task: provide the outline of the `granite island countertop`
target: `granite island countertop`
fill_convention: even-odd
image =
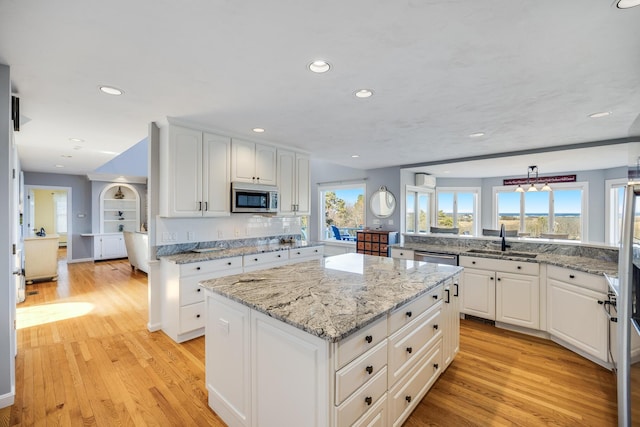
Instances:
[[[394,309],[442,284],[445,280],[462,271],[461,267],[404,260],[350,253],[331,257],[242,274],[201,281],[200,285],[207,290],[231,299],[330,342],[337,342],[385,315]]]
[[[229,248],[214,248],[198,249],[199,252],[191,251],[168,255],[162,255],[160,258],[176,264],[185,264],[197,262],[228,258],[239,256],[250,255],[261,253],[271,252],[310,247],[322,246],[322,243],[297,241],[286,243],[273,243],[261,245],[253,245]]]

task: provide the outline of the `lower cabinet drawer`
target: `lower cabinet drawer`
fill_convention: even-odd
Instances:
[[[340,404],[356,390],[368,381],[384,367],[387,365],[387,340],[385,340],[375,347],[356,359],[336,373],[335,383],[336,385],[336,405]]]
[[[387,316],[356,332],[345,339],[338,342],[336,357],[336,371],[362,354],[374,347],[379,343],[386,339],[387,335]]]
[[[386,427],[388,424],[388,402],[387,396],[386,392],[380,400],[374,405],[358,420],[351,427]]]
[[[180,306],[184,306],[204,301],[204,290],[199,285],[200,280],[205,280],[209,277],[199,275],[180,279]]]
[[[443,369],[442,362],[442,341],[440,340],[434,348],[429,352],[408,372],[406,377],[390,390],[388,394],[389,402],[389,425],[396,426],[400,426],[410,414],[433,384]]]
[[[349,397],[343,404],[338,407],[336,412],[337,420],[336,426],[350,426],[380,400],[386,394],[387,388],[387,372],[385,367],[368,382]]]
[[[436,342],[442,336],[443,320],[441,314],[441,303],[427,311],[417,318],[414,324],[411,324],[389,337],[388,350],[388,366],[389,376],[388,381],[390,385],[394,384],[409,371],[412,367]]]
[[[205,327],[205,301],[181,307],[180,310],[180,324],[179,333],[184,333],[201,328]]]
[[[390,313],[388,320],[388,326],[389,334],[392,334],[401,328],[414,320],[425,311],[442,299],[443,287],[438,285],[436,288],[397,309]]]

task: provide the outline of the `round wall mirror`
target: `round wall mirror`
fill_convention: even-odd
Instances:
[[[396,202],[394,195],[384,186],[382,186],[370,197],[370,206],[371,210],[376,217],[381,218],[386,218],[391,216],[395,210]]]

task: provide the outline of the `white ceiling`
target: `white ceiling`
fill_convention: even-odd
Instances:
[[[148,0],[99,2],[90,0],[1,0],[0,5],[0,62],[10,65],[14,93],[21,97],[21,114],[29,119],[16,137],[24,170],[83,174],[93,170],[146,137],[148,123],[169,116],[206,125],[226,134],[300,148],[334,163],[367,169],[638,136],[640,107],[640,7],[620,11],[610,0],[383,0],[258,0]],[[309,72],[306,65],[318,57],[330,61],[333,69],[322,76]],[[98,85],[113,85],[126,91],[120,98],[99,93]],[[355,90],[373,88],[374,96],[364,100],[353,97]],[[589,113],[611,111],[609,117],[590,119]],[[565,168],[575,170],[571,163],[577,156],[566,156]],[[602,156],[587,151],[582,154],[597,162]],[[254,126],[267,129],[262,135],[252,133]],[[484,131],[485,137],[473,139],[467,135]],[[525,157],[519,171],[532,162]],[[82,138],[82,143],[69,142],[69,138]]]

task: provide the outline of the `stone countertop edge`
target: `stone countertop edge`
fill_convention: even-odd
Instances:
[[[428,245],[417,243],[392,245],[393,248],[440,253],[455,255],[517,261],[521,262],[542,263],[575,270],[592,274],[602,275],[606,274],[613,277],[617,277],[618,267],[617,263],[585,257],[554,254],[546,254],[542,253],[538,254],[536,258],[526,258],[514,256],[510,256],[508,250],[503,254],[498,255],[489,253],[468,253],[473,248],[435,245]],[[527,252],[522,249],[517,252]]]
[[[412,268],[409,275],[397,269],[377,267],[381,264],[397,263],[406,266],[409,261],[356,254],[345,254],[337,257],[353,256],[366,257],[371,261],[369,268],[373,277],[358,284],[352,283],[353,274],[325,269],[325,260],[315,260],[264,270],[201,281],[200,286],[207,290],[239,303],[329,342],[338,342],[367,326],[399,307],[430,291],[462,271],[462,267],[420,263]],[[418,281],[411,275],[416,274],[416,268],[422,268]],[[293,274],[297,270],[298,281]],[[301,308],[294,307],[298,301]],[[380,258],[381,262],[371,258]],[[348,302],[353,301],[354,307]]]
[[[245,246],[234,248],[228,248],[206,252],[186,252],[177,254],[160,256],[159,258],[177,264],[184,264],[228,258],[239,256],[281,251],[289,249],[296,249],[310,247],[315,247],[324,246],[322,243],[312,242],[306,243],[292,243],[274,244],[250,246]]]

